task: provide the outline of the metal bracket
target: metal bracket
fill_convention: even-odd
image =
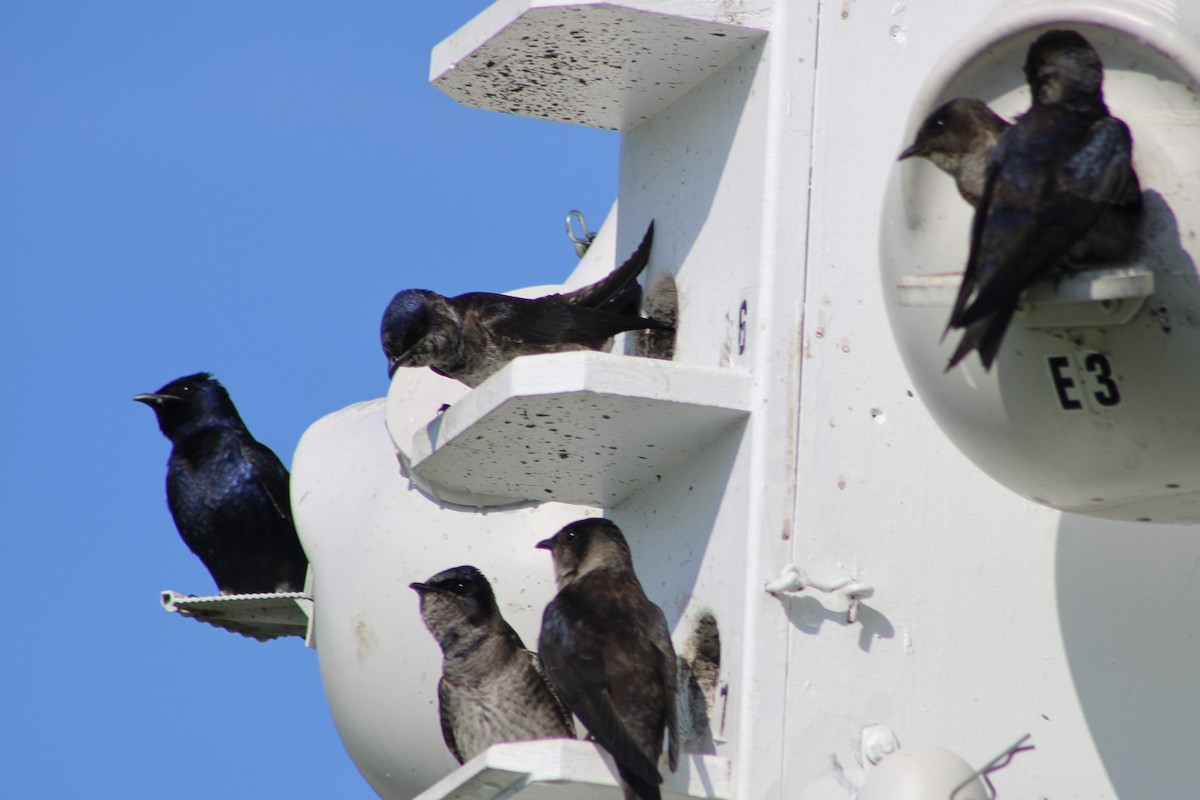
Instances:
[[[857,621],[857,615],[860,601],[872,597],[874,593],[874,587],[858,582],[849,576],[831,582],[815,581],[798,565],[790,564],[785,566],[779,578],[769,582],[764,587],[767,592],[774,594],[799,592],[811,588],[825,593],[841,595],[848,601],[847,621],[850,625]]]
[[[999,755],[974,773],[971,777],[959,784],[950,794],[948,800],[954,800],[959,793],[978,778],[982,778],[993,799],[998,795],[988,776],[993,772],[1006,767],[1017,753],[1035,749],[1034,745],[1024,745],[1031,738],[1031,734],[1027,733],[1007,748]]]
[[[571,210],[566,217],[566,230],[569,240],[574,244],[577,257],[582,258],[586,253],[597,234],[589,231],[583,214],[578,210]],[[577,222],[580,232],[580,236],[576,236],[574,229],[573,222]]]

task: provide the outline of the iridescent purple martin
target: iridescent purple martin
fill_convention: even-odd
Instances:
[[[614,757],[626,799],[660,800],[662,778],[657,765],[663,749],[664,731],[668,733],[668,765],[673,772],[677,767],[680,737],[676,701],[677,686],[676,659],[664,612],[648,599],[634,571],[630,550],[620,528],[606,519],[585,519],[570,524],[536,546],[551,551],[559,593],[544,611],[538,651],[545,674],[566,705],[581,721],[596,742]]]
[[[475,566],[462,566],[442,571],[425,581],[409,584],[419,594],[421,616],[443,652],[443,673],[438,685],[439,712],[445,744],[461,764],[496,743],[556,738],[575,738],[574,721],[539,669],[537,655],[524,648],[522,641],[500,613],[490,583]]]
[[[900,154],[899,160],[923,156],[954,179],[959,193],[973,208],[977,207],[984,190],[987,167],[996,145],[1011,125],[976,98],[957,97],[936,108],[923,122],[912,145]],[[1069,262],[1102,262],[1119,260],[1129,252],[1141,212],[1141,190],[1136,174],[1131,171],[1122,196],[1112,205],[1104,210],[1102,217],[1068,253]]]
[[[167,467],[166,489],[168,505],[182,540],[208,569],[222,594],[297,592],[303,590],[308,563],[294,527],[289,495],[289,473],[276,454],[252,437],[224,387],[208,373],[198,373],[172,381],[154,393],[140,394],[132,398],[153,408],[161,431],[173,444]]]
[[[1024,290],[1037,280],[1051,276],[1108,210],[1125,203],[1137,189],[1132,163],[1132,139],[1126,124],[1110,115],[1102,93],[1103,69],[1099,56],[1082,35],[1074,31],[1056,30],[1043,34],[1030,46],[1024,69],[1032,94],[1032,108],[1001,136],[987,165],[983,189],[972,222],[970,253],[947,329],[966,329],[948,365],[948,371],[973,350],[978,351],[985,370],[989,371]]]
[[[624,331],[643,329],[669,329],[670,325],[629,312],[630,286],[648,262],[654,226],[652,221],[639,247],[625,263],[596,283],[571,292],[529,299],[477,291],[448,298],[428,290],[410,289],[397,293],[386,308],[381,325],[381,342],[388,361],[389,378],[401,367],[429,366],[438,373],[474,388],[517,356],[588,349],[600,350],[611,336]]]

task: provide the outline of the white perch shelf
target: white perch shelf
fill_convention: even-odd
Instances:
[[[751,375],[735,369],[691,366],[643,358],[587,351],[518,358],[418,431],[410,444],[410,470],[441,498],[477,498],[481,506],[526,501],[550,501],[611,507],[652,483],[750,413]]]
[[[313,607],[312,596],[299,592],[206,596],[185,595],[168,590],[162,592],[161,601],[164,609],[259,641],[291,636],[307,638]]]
[[[582,2],[567,4],[534,0],[498,1],[438,45],[432,55],[430,81],[438,88],[466,106],[607,129],[629,130],[654,115],[766,35],[767,3],[742,3],[733,11],[727,3],[699,0],[648,3]]]
[[[498,800],[519,796],[539,800],[614,800],[620,797],[615,766],[608,755],[589,742],[562,739],[494,745],[416,797],[415,800]],[[714,756],[687,754],[681,756],[677,771],[672,773],[664,768],[663,798],[704,798],[708,800],[725,800],[731,797],[730,760]]]
[[[1040,281],[1028,290],[1014,322],[1017,326],[1029,328],[1118,325],[1130,321],[1155,290],[1155,273],[1146,266],[1129,266],[1085,270],[1066,275],[1059,280]],[[904,307],[949,307],[953,305],[962,280],[962,272],[907,276],[897,284],[897,302]]]

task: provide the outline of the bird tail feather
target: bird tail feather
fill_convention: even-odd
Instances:
[[[618,771],[625,800],[661,800],[661,791],[658,785],[647,781],[630,771],[618,765]]]
[[[947,373],[973,350],[977,350],[985,371],[990,370],[998,354],[999,349],[1016,308],[999,308],[993,313],[968,325],[962,338],[946,368]]]
[[[620,266],[599,281],[571,292],[563,293],[563,298],[569,302],[588,307],[597,308],[619,294],[628,283],[636,279],[648,263],[654,232],[654,223],[652,220],[643,239],[633,254]]]

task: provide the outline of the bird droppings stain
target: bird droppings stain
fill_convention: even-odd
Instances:
[[[1166,483],[1166,488],[1171,489],[1177,489],[1181,488],[1179,483],[1169,483],[1167,485]]]
[[[839,490],[844,490],[846,487],[846,481],[843,476],[839,475],[836,482]]]
[[[847,354],[851,352],[851,347],[848,339],[842,339],[840,343],[840,348],[842,352]]]
[[[1149,517],[1142,517],[1137,519],[1137,521],[1142,522],[1152,522],[1152,519]]]
[[[355,618],[354,631],[354,636],[356,644],[356,660],[361,667],[367,660],[374,652],[378,644],[378,640],[364,614],[360,614]]]
[[[886,414],[881,408],[872,408],[870,412],[872,418],[876,423],[881,425],[886,422]]]

